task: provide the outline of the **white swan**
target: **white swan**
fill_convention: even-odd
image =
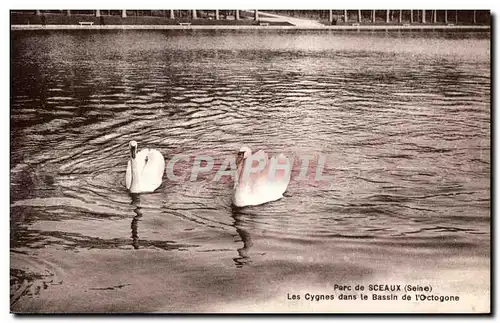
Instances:
[[[283,197],[283,193],[287,190],[291,175],[291,164],[288,158],[281,154],[270,158],[264,151],[260,150],[253,155],[249,147],[242,147],[238,153],[236,160],[237,169],[234,187],[233,204],[238,207],[257,205],[277,200]],[[253,171],[251,167],[261,170]],[[258,159],[261,163],[265,162],[265,168],[263,164],[259,164]]]
[[[126,173],[126,186],[130,193],[141,193],[152,192],[161,185],[163,174],[165,170],[165,163],[163,155],[158,151],[154,149],[143,149],[137,154],[137,141],[130,141],[129,145],[130,151],[130,159],[128,162]]]

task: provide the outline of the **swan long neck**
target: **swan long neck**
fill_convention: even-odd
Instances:
[[[236,176],[235,181],[235,187],[239,186],[243,184],[242,181],[243,173],[245,162],[245,160],[242,160],[241,162],[237,164]]]
[[[139,191],[140,184],[139,179],[139,172],[136,158],[132,158],[132,156],[130,160],[131,162],[131,174],[132,172],[131,180],[130,192],[135,192]]]

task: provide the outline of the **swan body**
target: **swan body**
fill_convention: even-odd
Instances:
[[[134,140],[129,143],[131,157],[128,163],[126,173],[126,186],[130,193],[143,193],[152,192],[158,188],[161,185],[163,174],[165,170],[165,163],[163,155],[158,151],[154,149],[148,149],[150,148],[143,149],[137,153],[137,144]]]
[[[239,150],[237,161],[237,171],[234,185],[233,204],[238,207],[251,206],[262,204],[280,199],[287,188],[290,180],[291,172],[291,164],[288,158],[281,154],[270,158],[263,150],[257,151],[253,156],[251,151],[248,147],[244,147]],[[266,162],[264,169],[254,172],[247,172],[245,175],[245,167],[251,167],[252,163],[259,159]],[[287,170],[281,169],[282,166],[287,167]],[[272,165],[279,165],[279,168],[276,168]]]

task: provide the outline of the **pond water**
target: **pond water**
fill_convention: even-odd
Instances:
[[[257,311],[489,311],[490,285],[490,33],[266,31],[12,31],[11,44],[11,265],[11,310],[18,312],[228,312]],[[214,172],[203,174],[195,181],[188,181],[192,160],[178,163],[177,172],[186,180],[172,181],[165,177],[162,186],[154,193],[132,197],[124,187],[129,140],[136,140],[141,148],[157,148],[168,162],[174,155],[196,156],[201,154],[214,157],[216,169],[243,145],[289,156],[312,155],[311,174],[318,156],[327,157],[323,172],[330,180],[299,179],[294,175],[284,199],[260,206],[240,209],[231,207],[232,181],[227,177],[214,182]],[[304,294],[340,294],[334,284],[367,286],[372,283],[432,285],[434,295],[459,295],[459,302],[372,301],[307,301]],[[288,294],[302,295],[300,300],[288,300]]]

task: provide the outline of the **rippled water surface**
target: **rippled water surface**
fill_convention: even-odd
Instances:
[[[65,312],[106,311],[177,312],[192,311],[397,310],[409,305],[411,310],[487,310],[489,306],[490,203],[490,34],[401,33],[259,32],[72,31],[68,32],[12,32],[11,63],[11,308],[15,311]],[[131,197],[124,186],[129,140],[160,150],[168,161],[174,155],[208,155],[215,159],[216,168],[242,145],[290,155],[327,156],[324,173],[330,181],[314,181],[315,159],[311,161],[311,176],[304,180],[293,177],[285,197],[274,203],[238,210],[231,207],[232,180],[212,181],[214,173],[202,175],[197,181],[172,181],[167,179],[155,193]],[[310,303],[287,301],[287,294],[311,291],[330,294],[335,283],[359,284],[368,282],[431,284],[439,294],[459,294],[464,301],[458,304],[374,303]],[[178,172],[187,179],[192,161],[179,163]]]

